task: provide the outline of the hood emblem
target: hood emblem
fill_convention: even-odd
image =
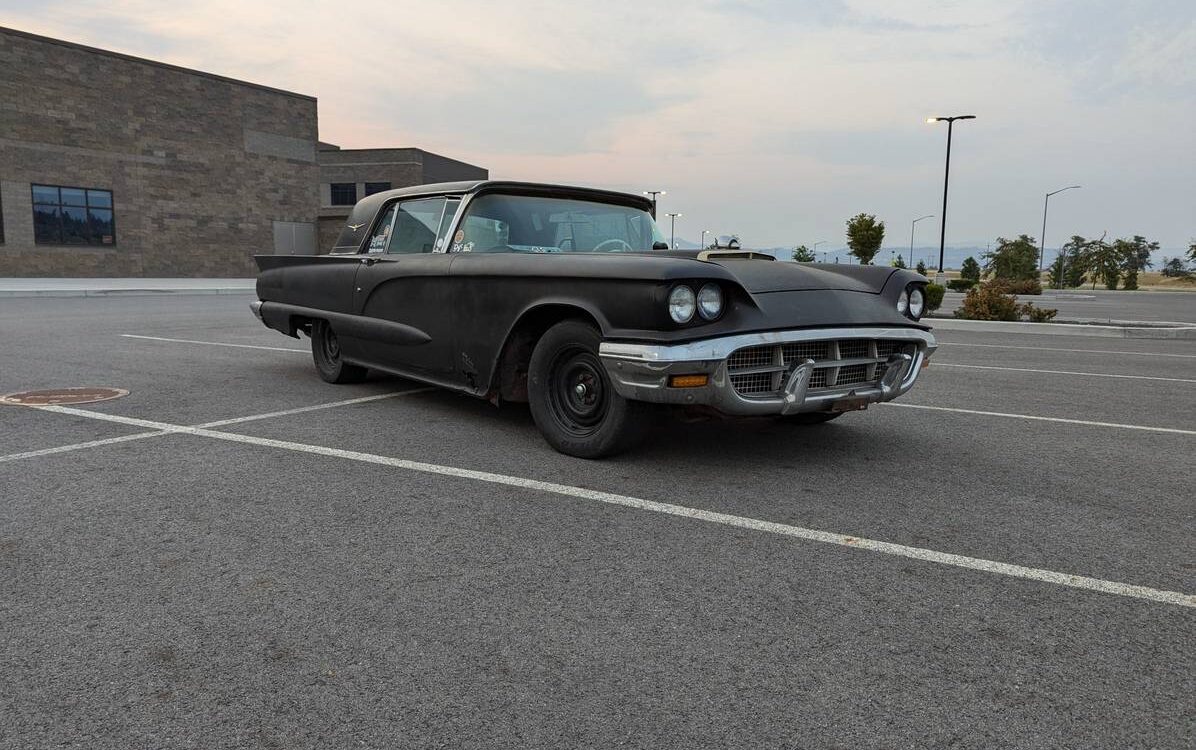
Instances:
[[[351,224],[347,225],[351,231],[355,232],[366,224],[360,223],[355,225]]]

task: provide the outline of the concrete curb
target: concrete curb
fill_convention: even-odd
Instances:
[[[1028,334],[1123,338],[1196,340],[1196,324],[1179,323],[1171,324],[1140,321],[1125,321],[1118,325],[1074,323],[1045,323],[967,320],[952,318],[928,318],[923,321],[935,329]]]
[[[21,290],[0,290],[0,298],[44,298],[142,296],[172,295],[246,295],[255,293],[254,287],[240,288],[147,289],[73,289]]]

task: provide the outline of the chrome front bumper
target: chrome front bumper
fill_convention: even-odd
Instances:
[[[726,414],[741,416],[776,415],[864,408],[867,404],[892,400],[910,390],[924,364],[937,348],[934,337],[928,332],[911,328],[853,327],[766,332],[731,336],[669,346],[604,341],[600,346],[599,354],[615,390],[626,399],[684,406],[708,406]],[[850,339],[894,340],[915,345],[914,354],[894,354],[885,361],[886,370],[878,382],[817,389],[809,387],[816,362],[810,359],[796,361],[786,372],[779,396],[750,396],[739,393],[731,382],[727,360],[731,354],[746,347],[820,341],[840,341]],[[669,386],[671,376],[705,374],[709,377],[707,386],[683,388]]]

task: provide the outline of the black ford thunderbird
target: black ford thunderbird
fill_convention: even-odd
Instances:
[[[501,181],[433,184],[378,193],[357,202],[331,254],[316,256],[257,256],[259,275],[253,311],[267,326],[291,336],[309,335],[318,374],[331,383],[357,382],[373,368],[499,401],[527,402],[539,431],[557,451],[590,459],[618,452],[636,436],[651,405],[689,407],[734,416],[770,416],[795,424],[817,424],[907,392],[937,345],[921,319],[926,278],[912,271],[885,267],[789,263],[746,251],[678,251],[668,249],[651,213],[651,202],[639,196],[593,189]]]

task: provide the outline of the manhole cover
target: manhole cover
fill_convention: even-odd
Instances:
[[[114,399],[128,395],[128,390],[106,387],[70,387],[44,390],[36,390],[13,393],[0,396],[0,402],[12,404],[37,406],[46,405],[78,404],[99,402]]]

